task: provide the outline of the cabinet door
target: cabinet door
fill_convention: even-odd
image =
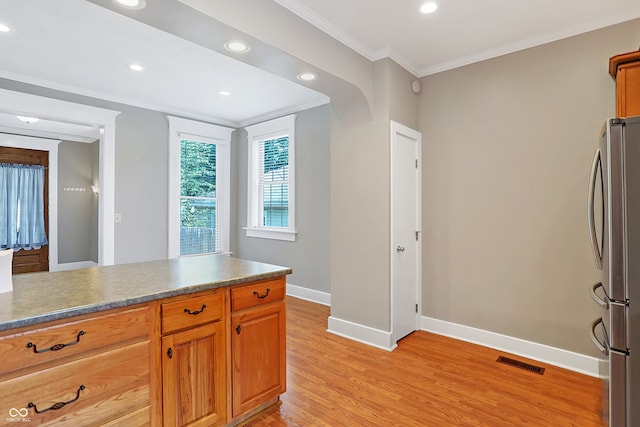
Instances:
[[[284,392],[286,388],[286,350],[285,307],[284,301],[232,313],[232,344],[233,370],[232,374],[233,382],[233,413],[234,417],[255,407]]]
[[[640,61],[619,65],[616,80],[616,112],[618,117],[627,117],[640,115]]]
[[[163,418],[165,426],[209,426],[224,425],[226,421],[226,388],[224,322],[215,322],[162,337],[163,393]]]

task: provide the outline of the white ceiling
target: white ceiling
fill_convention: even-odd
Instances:
[[[0,77],[236,127],[275,117],[329,102],[325,95],[238,61],[228,56],[160,30],[85,0],[2,0],[0,22],[13,29],[8,33],[0,33]],[[419,77],[620,22],[640,17],[640,2],[636,0],[438,0],[440,7],[434,15],[421,15],[417,10],[424,0],[274,0],[373,61],[389,56]],[[133,73],[126,66],[133,61],[142,63],[147,69],[142,73]],[[218,94],[221,89],[232,93],[226,98]],[[0,117],[0,126],[6,126],[7,117]],[[152,4],[159,6],[159,0],[146,0]]]
[[[236,127],[329,102],[328,98],[324,95],[211,50],[84,0],[2,0],[0,11],[0,22],[10,27],[12,31],[0,34],[0,77],[118,102]],[[146,69],[143,73],[132,72],[127,65],[133,62],[142,63]],[[230,91],[231,96],[221,96],[218,91]]]
[[[640,1],[636,0],[435,0],[439,5],[438,11],[430,15],[419,14],[419,7],[428,0],[274,0],[369,59],[374,61],[388,56],[419,77],[531,47],[640,17]]]
[[[18,119],[16,115],[0,112],[0,132],[27,135],[39,137],[52,138],[61,140],[90,143],[96,141],[100,136],[98,128],[94,126],[41,119],[33,123],[26,123]]]

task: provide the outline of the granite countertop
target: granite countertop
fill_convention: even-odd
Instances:
[[[140,303],[185,294],[290,274],[290,268],[239,259],[221,255],[201,255],[166,260],[98,267],[51,273],[28,273],[13,276],[13,292],[0,293],[0,331]]]

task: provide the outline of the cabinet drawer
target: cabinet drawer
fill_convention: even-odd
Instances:
[[[151,406],[146,407],[141,409],[102,425],[102,427],[119,427],[123,426],[132,427],[147,427],[151,425]]]
[[[162,333],[166,334],[174,331],[191,327],[222,319],[224,311],[224,301],[222,292],[217,292],[209,294],[171,302],[163,303],[161,311],[162,327]]]
[[[31,330],[0,337],[0,375],[19,369],[58,359],[138,337],[148,337],[152,315],[151,308],[146,306],[84,319],[51,326],[46,326]]]
[[[30,418],[33,425],[46,426],[60,426],[101,425],[139,410],[150,405],[150,341],[144,341],[27,375],[8,380],[0,383],[0,414],[13,414]],[[14,421],[4,415],[0,419],[0,425],[15,425]]]
[[[232,311],[236,311],[247,308],[283,299],[285,294],[285,277],[270,280],[252,283],[247,285],[231,289],[231,299]]]

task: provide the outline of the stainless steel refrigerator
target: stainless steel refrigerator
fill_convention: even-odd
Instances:
[[[610,427],[640,427],[640,116],[623,119],[609,119],[602,128],[599,147],[596,151],[592,166],[588,197],[588,215],[591,240],[596,266],[601,272],[600,281],[591,287],[591,297],[602,307],[602,316],[590,324],[590,335],[593,342],[606,357],[607,374],[603,384],[603,417]]]

